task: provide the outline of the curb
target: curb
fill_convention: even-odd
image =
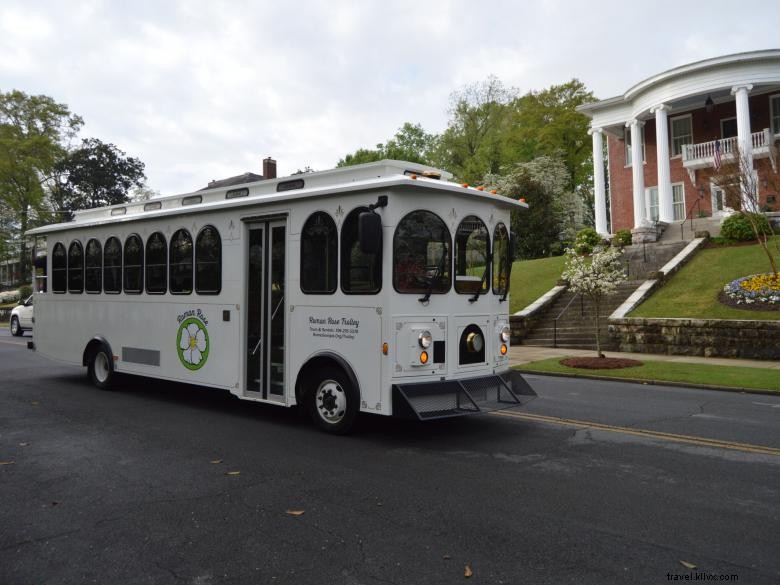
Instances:
[[[522,366],[517,366],[512,368],[524,374],[530,374],[554,377],[575,378],[583,378],[606,381],[610,381],[625,382],[646,385],[652,385],[667,386],[718,391],[736,393],[742,393],[777,396],[780,396],[780,390],[776,390],[763,389],[717,386],[704,384],[688,383],[675,381],[655,380],[640,379],[624,377],[614,377],[574,373],[557,373],[522,369]]]

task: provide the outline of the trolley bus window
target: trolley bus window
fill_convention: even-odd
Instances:
[[[104,264],[103,281],[105,293],[120,293],[122,288],[122,247],[118,238],[114,237],[110,237],[106,242],[104,249]]]
[[[509,252],[509,234],[506,227],[503,223],[498,223],[496,227],[494,235],[493,254],[493,281],[492,285],[493,293],[497,295],[504,295],[507,289],[509,277],[509,271],[511,259]]]
[[[146,291],[150,294],[165,294],[167,290],[167,243],[164,235],[160,232],[153,232],[146,241]]]
[[[197,237],[195,251],[195,286],[197,294],[219,294],[221,290],[221,241],[218,231],[211,225],[203,227]]]
[[[369,254],[361,251],[358,236],[358,219],[361,212],[370,211],[367,207],[360,207],[351,211],[347,216],[342,227],[341,244],[341,286],[344,293],[351,294],[375,294],[380,292],[382,284],[382,251],[381,244],[377,253]]]
[[[84,262],[83,249],[81,244],[78,240],[74,240],[70,245],[68,251],[67,271],[68,289],[69,293],[79,294],[83,292],[83,274]]]
[[[62,243],[56,243],[53,249],[52,258],[52,289],[54,293],[65,293],[67,289],[67,256],[65,248]]]
[[[324,212],[315,212],[307,220],[303,226],[301,240],[301,291],[306,294],[331,294],[336,291],[337,279],[338,235],[336,225],[330,215]]]
[[[140,236],[133,234],[126,239],[124,249],[124,293],[139,294],[143,291],[143,257],[144,249]]]
[[[85,261],[85,292],[94,294],[102,292],[102,248],[100,242],[96,239],[92,238],[87,243]]]
[[[192,291],[193,275],[193,245],[192,238],[188,231],[183,228],[174,233],[171,239],[170,248],[170,292],[174,294],[190,294]]]
[[[47,241],[45,236],[36,236],[33,251],[33,258],[34,292],[43,293],[47,292]]]
[[[455,240],[455,291],[462,294],[483,294],[487,292],[489,287],[489,260],[488,251],[490,247],[489,234],[484,222],[477,217],[472,215],[463,219],[457,229]]]
[[[447,293],[451,286],[451,238],[447,226],[440,217],[430,211],[415,211],[403,217],[396,229],[393,242],[393,286],[398,293]]]

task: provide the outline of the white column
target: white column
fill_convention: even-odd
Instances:
[[[626,127],[630,127],[631,139],[633,189],[634,225],[635,229],[646,223],[644,184],[644,168],[642,152],[643,143],[641,130],[645,123],[637,119],[633,119],[626,123]]]
[[[603,148],[603,136],[601,128],[593,128],[588,131],[592,134],[593,150],[593,157],[595,212],[595,229],[600,235],[609,236],[609,230],[607,225],[606,204],[606,197]]]
[[[748,93],[752,90],[753,86],[749,84],[732,87],[731,93],[735,96],[736,105],[737,125],[739,151],[743,162],[739,164],[740,175],[753,168],[752,144]],[[741,187],[743,199],[747,200],[750,195],[749,190],[750,181],[746,181],[744,176],[741,176]]]
[[[669,106],[662,104],[650,110],[655,114],[657,157],[657,177],[659,209],[659,221],[670,223],[674,220],[673,198],[670,174],[670,156],[669,147],[668,116]]]

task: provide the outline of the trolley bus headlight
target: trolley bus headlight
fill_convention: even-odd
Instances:
[[[509,325],[504,325],[501,330],[500,333],[500,338],[503,343],[508,343],[510,340],[511,334],[511,330]]]
[[[419,333],[418,338],[418,342],[421,348],[428,349],[431,345],[432,341],[432,337],[430,331],[426,330]]]

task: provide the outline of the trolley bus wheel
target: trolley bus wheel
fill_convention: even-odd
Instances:
[[[10,326],[10,330],[13,336],[19,336],[23,335],[23,331],[19,324],[18,318],[14,315],[11,320]]]
[[[310,384],[305,397],[306,408],[311,418],[320,429],[337,434],[346,434],[352,426],[359,410],[359,394],[342,370],[329,366],[319,370]]]
[[[112,359],[108,351],[103,345],[95,349],[91,355],[88,364],[88,373],[92,382],[97,388],[105,390],[109,389],[112,381],[113,375]]]

